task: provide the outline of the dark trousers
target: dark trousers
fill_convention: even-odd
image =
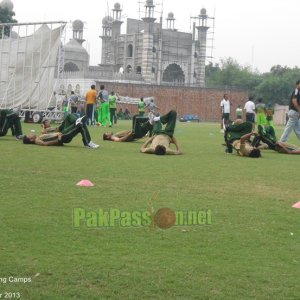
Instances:
[[[171,137],[173,137],[176,124],[177,116],[177,112],[173,110],[172,110],[168,113],[160,117],[160,121],[154,122],[153,129],[153,134],[165,134]],[[166,124],[165,129],[162,129],[162,124]]]
[[[70,143],[75,136],[81,132],[83,144],[86,146],[91,140],[91,138],[87,127],[85,123],[79,124],[76,125],[77,115],[73,114],[68,114],[61,125],[59,127],[59,132],[63,133],[62,140],[61,138],[62,143]]]
[[[266,144],[268,145],[269,149],[275,150],[276,146],[276,142],[277,140],[275,134],[274,128],[270,126],[266,126],[258,125],[258,136],[255,137],[252,143],[252,146],[258,147],[261,141]]]
[[[95,124],[94,113],[94,104],[87,104],[86,107],[86,114],[87,118],[86,121],[88,126],[89,124],[89,120],[91,120],[91,125],[94,125]]]
[[[248,122],[255,123],[255,114],[253,113],[246,113],[246,121]]]
[[[225,132],[224,137],[227,147],[228,152],[231,153],[233,148],[232,143],[237,140],[239,140],[242,136],[252,132],[252,123],[250,122],[244,122],[242,123],[237,125],[235,124],[228,126]]]
[[[72,105],[71,109],[71,113],[77,113],[77,107],[73,107]]]
[[[134,115],[132,119],[132,131],[134,134],[134,138],[136,138],[136,139],[144,137],[149,131],[151,135],[153,127],[149,122],[149,121],[148,117],[138,116],[140,115]]]
[[[117,123],[116,108],[111,108],[109,109],[110,111],[110,120],[112,124],[116,124]]]
[[[22,135],[22,129],[20,119],[17,113],[13,112],[14,111],[7,109],[3,109],[5,110],[0,110],[0,136],[5,136],[7,133],[9,129],[11,129],[13,134],[14,135],[18,136]]]

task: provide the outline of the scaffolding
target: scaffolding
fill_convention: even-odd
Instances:
[[[112,71],[115,72],[121,72],[129,79],[134,75],[138,76],[137,80],[143,83],[159,84],[175,86],[205,87],[205,68],[206,62],[211,60],[213,57],[215,22],[215,16],[209,17],[206,13],[206,9],[201,9],[200,14],[189,19],[193,22],[193,32],[182,32],[175,29],[174,24],[175,19],[173,13],[168,14],[167,22],[169,22],[168,28],[163,28],[163,0],[161,0],[161,10],[159,19],[155,23],[154,13],[159,13],[155,9],[156,6],[150,1],[149,3],[142,0],[138,0],[138,11],[139,19],[127,19],[127,30],[125,34],[118,34],[104,35],[102,51],[104,54],[101,62],[106,68],[119,66]],[[113,24],[115,19],[114,16],[109,16],[110,22],[109,26],[113,29]],[[141,6],[145,6],[145,18],[143,17]],[[148,14],[152,17],[147,18]]]
[[[60,21],[53,22],[17,23],[8,23],[0,24],[0,108],[13,109],[19,112],[21,117],[25,117],[26,115],[35,116],[34,121],[40,122],[43,117],[56,120],[62,118],[62,109],[59,97],[59,89],[62,84],[64,65],[64,51],[62,46],[64,43],[66,22]]]

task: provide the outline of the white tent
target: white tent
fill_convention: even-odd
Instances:
[[[52,99],[56,84],[55,82],[59,77],[60,68],[59,63],[61,52],[61,37],[65,26],[65,22],[53,22],[51,23],[10,24],[10,32],[15,34],[10,34],[10,37],[0,39],[0,108],[18,108],[28,110],[36,110],[40,111],[47,110]],[[4,37],[4,25],[0,23],[0,29]],[[53,24],[60,25],[52,30]]]

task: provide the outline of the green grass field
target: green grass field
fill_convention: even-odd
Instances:
[[[185,155],[162,157],[138,153],[143,141],[128,143],[101,142],[104,128],[91,128],[92,140],[101,145],[100,149],[94,150],[83,148],[80,136],[64,147],[44,147],[32,145],[24,145],[9,135],[0,139],[1,168],[0,195],[1,208],[0,213],[0,299],[12,291],[11,298],[30,299],[100,299],[300,299],[299,279],[300,271],[300,209],[291,208],[294,203],[300,201],[299,169],[300,157],[264,151],[261,159],[244,158],[224,153],[223,140],[218,124],[200,123],[177,123],[176,134]],[[152,228],[148,226],[129,227],[91,228],[82,223],[79,229],[73,228],[73,208],[82,208],[89,211],[114,208],[124,211],[145,211],[151,206],[156,211],[164,206],[175,210],[212,211],[212,225],[175,226],[166,230]],[[30,278],[31,283],[1,283],[1,278]],[[79,187],[75,184],[82,179],[90,179],[95,187]],[[130,128],[130,121],[122,121],[113,129],[117,131]],[[41,130],[38,124],[24,124],[23,129],[26,134],[32,129]],[[298,143],[293,133],[291,142]],[[282,131],[282,127],[276,131],[279,136]]]

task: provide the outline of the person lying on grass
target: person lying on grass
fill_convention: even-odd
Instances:
[[[239,121],[232,125],[227,128],[227,135],[225,132],[225,141],[227,138],[227,142],[229,146],[229,151],[230,153],[230,146],[237,151],[239,155],[244,156],[255,157],[259,157],[260,149],[270,149],[276,151],[280,153],[289,154],[293,154],[300,155],[300,147],[295,145],[284,142],[277,142],[274,132],[269,130],[270,128],[262,126],[258,126],[258,133],[250,132],[245,134],[239,139],[237,139],[239,133],[240,135],[242,131],[244,133],[250,130],[250,124],[246,124],[248,123]],[[252,141],[250,139],[253,135],[254,137]]]
[[[59,127],[51,127],[51,125],[50,120],[47,119],[43,121],[41,127],[42,125],[42,129],[41,133],[44,134],[55,132],[60,132]]]
[[[243,122],[242,120],[238,120],[227,127],[224,134],[224,138],[227,146],[226,152],[232,153],[233,149],[236,150],[237,154],[241,156],[245,156],[255,158],[261,157],[260,149],[257,147],[252,145],[250,138],[254,135],[258,135],[252,132],[252,122]]]
[[[32,134],[23,137],[23,144],[34,144],[44,146],[60,146],[66,143],[70,143],[75,136],[80,133],[82,137],[83,144],[88,148],[96,149],[100,146],[92,142],[87,126],[83,120],[85,116],[81,118],[76,118],[76,116],[72,114],[68,114],[65,119],[59,128],[60,131],[43,134],[39,136]]]
[[[286,142],[277,142],[276,144],[275,151],[280,152],[278,153],[291,154],[295,154],[299,155],[300,153],[300,147],[292,144],[290,144]]]
[[[22,128],[20,120],[18,113],[17,113],[10,109],[1,109],[0,112],[0,137],[6,135],[9,129],[11,129],[13,135],[15,135],[16,139],[19,140],[23,138],[22,133]]]
[[[170,154],[177,155],[182,154],[182,152],[175,137],[173,136],[175,128],[177,115],[176,111],[172,110],[164,116],[158,117],[154,117],[153,122],[153,132],[154,136],[150,137],[143,145],[140,150],[143,153],[153,154],[160,155]],[[177,150],[171,149],[170,145],[173,143],[176,147]],[[165,129],[162,128],[162,124],[166,124]]]
[[[107,132],[103,134],[103,139],[104,141],[125,142],[131,142],[144,137],[147,133],[152,131],[152,120],[150,120],[146,117],[133,116],[132,123],[132,130],[127,130],[118,132],[114,134],[113,132]]]
[[[163,155],[167,154],[168,155],[178,155],[182,154],[182,152],[175,137],[173,136],[172,138],[169,136],[165,134],[159,134],[151,137],[146,141],[140,149],[141,153],[146,153],[150,154]],[[170,147],[172,143],[176,146],[176,150],[175,150]]]

